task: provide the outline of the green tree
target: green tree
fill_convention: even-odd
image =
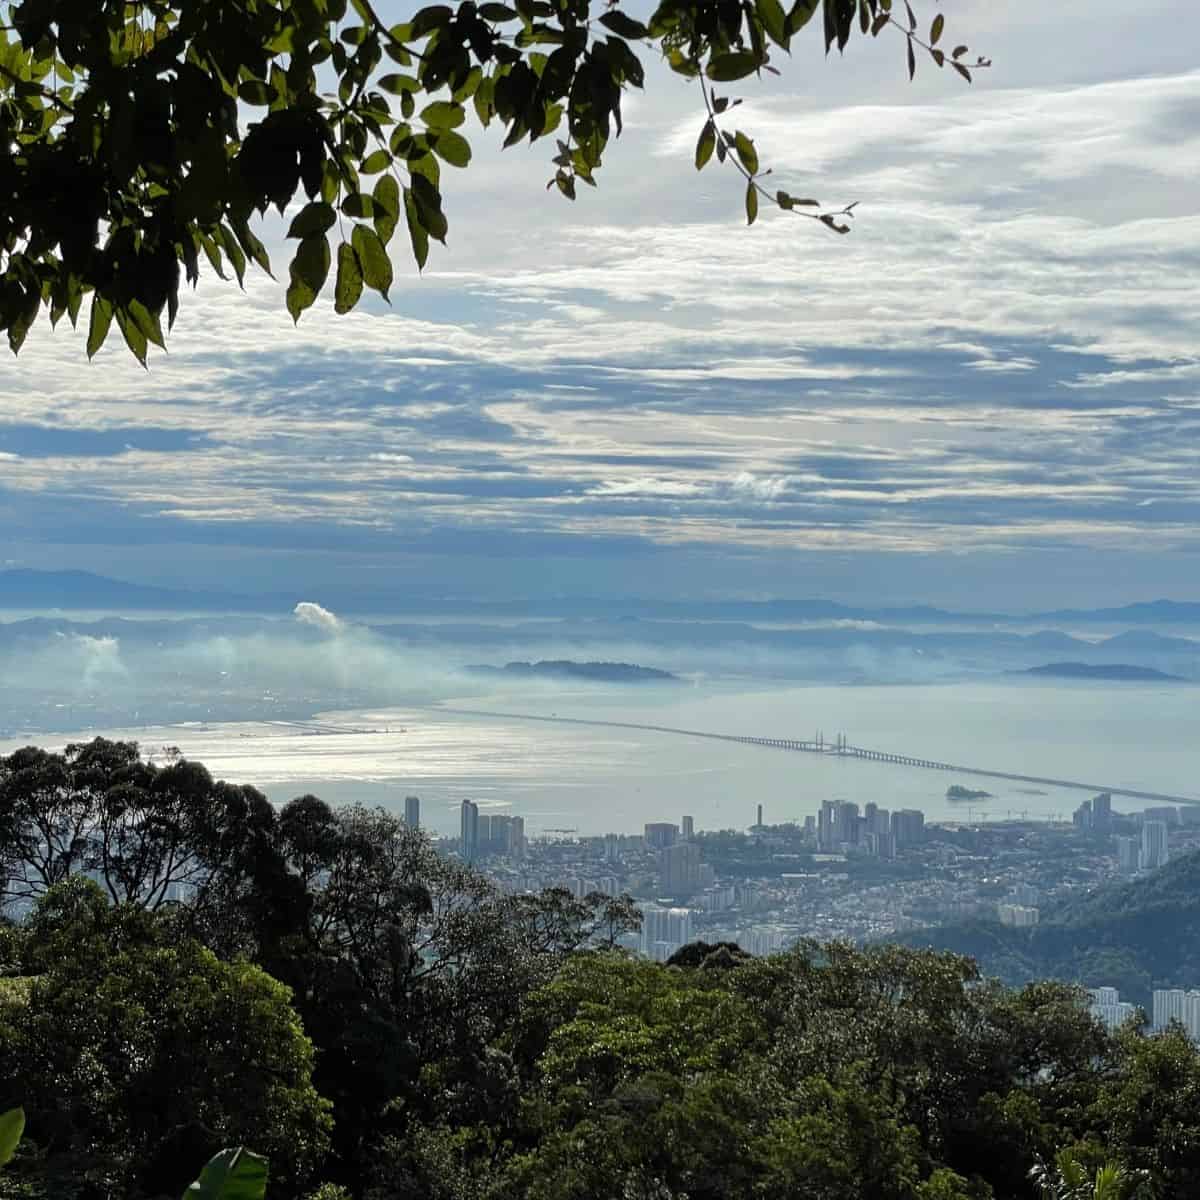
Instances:
[[[638,50],[659,53],[673,71],[696,82],[703,113],[695,157],[697,168],[714,156],[735,168],[744,184],[747,220],[754,221],[761,201],[846,231],[846,215],[767,186],[767,170],[747,133],[727,126],[735,101],[715,89],[775,68],[774,61],[809,24],[822,27],[826,48],[844,49],[854,34],[897,34],[911,75],[920,55],[969,79],[966,46],[950,47],[941,13],[921,29],[907,4],[901,16],[884,0],[725,0],[663,0],[646,22],[599,0],[524,0],[427,6],[397,25],[384,22],[367,0],[15,0],[0,27],[0,269],[0,325],[17,351],[41,311],[76,322],[89,293],[88,352],[102,345],[114,320],[140,361],[177,314],[181,275],[195,283],[203,256],[215,272],[243,278],[248,261],[269,270],[268,253],[250,223],[272,205],[282,214],[298,195],[304,201],[287,230],[297,246],[289,267],[288,308],[297,319],[333,276],[335,309],[347,312],[368,287],[386,298],[394,280],[389,242],[404,224],[418,266],[449,230],[442,206],[443,171],[469,165],[468,121],[499,126],[505,144],[553,138],[550,184],[572,199],[579,183],[594,185],[610,140],[622,130],[622,95],[645,82]]]
[[[0,1008],[0,1094],[25,1104],[31,1138],[42,1147],[49,1165],[129,1196],[181,1192],[198,1163],[223,1146],[246,1142],[271,1157],[279,1195],[293,1194],[323,1160],[331,1127],[328,1106],[312,1086],[313,1051],[290,1004],[289,990],[248,962],[223,963],[196,942],[175,937],[168,923],[137,907],[110,905],[94,882],[79,876],[54,888],[39,901],[28,931],[28,967],[35,973],[20,998],[8,997]]]
[[[1133,1170],[1143,1173],[1157,1196],[1186,1196],[1200,1191],[1200,1050],[1177,1023],[1164,1032],[1148,1038],[1131,1029],[1122,1030],[1117,1036],[1103,1084],[1091,1114],[1098,1141]]]

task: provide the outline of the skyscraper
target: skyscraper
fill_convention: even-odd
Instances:
[[[1168,829],[1166,823],[1161,821],[1144,821],[1142,828],[1142,840],[1140,865],[1143,870],[1153,869],[1165,865],[1168,860]]]
[[[679,833],[678,827],[671,823],[658,822],[644,824],[644,840],[648,849],[662,849],[675,843]]]
[[[921,810],[903,809],[892,813],[891,820],[892,830],[897,848],[918,844],[924,840],[924,815]]]
[[[1093,827],[1097,832],[1106,833],[1111,829],[1112,817],[1112,797],[1110,793],[1102,793],[1092,798]]]
[[[1138,839],[1134,837],[1123,837],[1119,836],[1116,840],[1117,846],[1117,855],[1119,868],[1122,872],[1133,873],[1138,870],[1140,862],[1140,847]]]
[[[466,861],[471,862],[475,861],[478,851],[479,835],[479,810],[478,805],[468,799],[464,799],[461,807],[460,830],[462,856]]]
[[[664,894],[677,898],[683,898],[689,896],[698,889],[700,874],[700,848],[696,843],[679,842],[662,849],[660,856],[660,885]]]
[[[684,815],[681,819],[681,836],[684,841],[691,841],[694,836],[694,818],[690,815]]]
[[[415,830],[420,827],[420,804],[419,797],[414,795],[405,796],[405,822],[410,828]]]
[[[818,845],[821,850],[830,850],[834,848],[835,842],[834,820],[835,806],[832,801],[823,801],[818,816]]]

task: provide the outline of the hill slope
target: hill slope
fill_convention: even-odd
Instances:
[[[1120,988],[1123,997],[1149,1008],[1152,988],[1173,986],[1200,987],[1200,852],[1184,855],[1147,876],[1125,883],[1110,884],[1044,915],[1042,923],[1030,929],[1016,929],[989,922],[975,922],[918,931],[896,939],[906,944],[949,950],[976,958],[984,972],[1016,985],[1039,978],[1056,978],[1092,986],[1111,985]]]

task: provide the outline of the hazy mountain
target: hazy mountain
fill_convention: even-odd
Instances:
[[[1090,664],[1075,662],[1057,662],[1028,668],[1018,673],[1036,677],[1122,682],[1165,681],[1184,681],[1182,676],[1174,675],[1151,668],[1122,663],[1106,664]]]
[[[1043,915],[1040,925],[1022,930],[985,921],[917,931],[894,939],[909,944],[951,950],[976,958],[985,974],[1016,984],[1043,978],[1056,978],[1092,986],[1109,985],[1119,987],[1122,996],[1148,1008],[1153,987],[1195,987],[1200,980],[1200,851],[1175,858],[1164,867],[1134,881],[1106,885]]]

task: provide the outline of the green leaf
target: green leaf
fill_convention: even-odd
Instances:
[[[293,220],[286,237],[299,239],[325,233],[336,221],[336,213],[331,205],[320,201],[307,203]]]
[[[359,192],[353,192],[344,199],[341,205],[341,210],[345,215],[358,219],[366,219],[373,216],[373,206],[371,197]]]
[[[759,162],[756,150],[752,140],[741,131],[735,131],[734,148],[744,168],[752,175],[758,172]]]
[[[781,47],[786,49],[790,40],[790,31],[788,27],[788,19],[779,0],[755,0],[757,14],[771,40]]]
[[[615,9],[610,9],[598,18],[600,23],[620,37],[632,40],[641,40],[649,37],[649,31],[645,25],[638,21]]]
[[[807,25],[816,12],[821,0],[797,0],[787,15],[787,30],[789,35],[793,35]]]
[[[98,293],[95,293],[92,301],[86,350],[89,359],[93,358],[105,341],[110,328],[114,313],[111,302]]]
[[[469,144],[461,135],[451,130],[441,130],[435,136],[431,135],[430,139],[432,147],[435,153],[450,165],[461,168],[467,167],[471,157],[471,152]]]
[[[909,77],[911,81],[915,75],[916,65],[914,48],[913,43],[910,37],[907,42],[907,60]]]
[[[748,225],[752,225],[756,220],[758,213],[758,194],[757,189],[752,180],[748,184],[745,199],[745,205]]]
[[[383,91],[396,95],[420,91],[420,85],[418,80],[411,76],[403,74],[391,73],[378,78],[377,84]]]
[[[441,208],[441,196],[437,187],[426,176],[413,173],[411,177],[411,185],[410,190],[421,225],[429,235],[444,243],[448,228],[448,224]]]
[[[414,256],[419,269],[423,269],[428,256],[429,246],[428,235],[420,222],[416,205],[411,189],[405,188],[403,193],[406,219]]]
[[[136,321],[132,319],[124,309],[117,308],[115,312],[116,321],[128,347],[144,368],[146,365],[148,346],[147,337]]]
[[[291,277],[304,283],[315,295],[320,292],[327,278],[331,263],[331,253],[327,238],[323,235],[310,235],[301,241],[290,267]]]
[[[748,51],[719,54],[713,57],[706,68],[706,74],[709,79],[719,82],[733,81],[746,77],[755,71],[759,65],[758,56]]]
[[[182,1200],[264,1200],[268,1175],[268,1160],[241,1147],[222,1151],[209,1161],[198,1178],[185,1192]]]
[[[702,169],[710,159],[714,151],[716,142],[716,132],[714,124],[710,118],[705,124],[698,139],[695,152],[695,165],[697,170]]]
[[[337,314],[346,314],[354,308],[361,296],[363,288],[363,276],[358,257],[350,243],[342,242],[338,246],[336,276],[334,294],[334,307]]]
[[[8,1163],[14,1155],[23,1133],[25,1125],[25,1115],[23,1109],[18,1107],[7,1111],[0,1115],[0,1166]]]
[[[424,108],[420,114],[421,118],[427,126],[433,129],[455,129],[465,121],[465,110],[461,104],[447,101],[435,101]]]
[[[359,166],[360,174],[369,175],[377,174],[386,169],[392,163],[392,157],[387,150],[377,149],[367,156]]]
[[[358,225],[353,229],[352,242],[361,269],[363,282],[369,287],[379,292],[386,301],[389,297],[388,293],[393,281],[393,270],[391,261],[384,244],[374,231],[364,225]]]
[[[945,22],[944,15],[939,12],[934,18],[931,25],[930,38],[930,46],[936,45],[942,34]]]
[[[275,90],[263,81],[253,79],[242,82],[238,88],[238,97],[247,104],[259,106],[269,106],[277,97]]]
[[[503,4],[490,2],[479,6],[478,13],[484,20],[502,22],[510,21],[516,18],[518,14],[515,10]]]
[[[165,344],[158,315],[152,312],[140,301],[132,299],[127,307],[128,316],[136,325],[146,339],[165,350]]]
[[[385,175],[379,179],[373,192],[373,219],[376,233],[385,245],[391,240],[399,219],[401,202],[400,189],[395,177],[391,175]]]

